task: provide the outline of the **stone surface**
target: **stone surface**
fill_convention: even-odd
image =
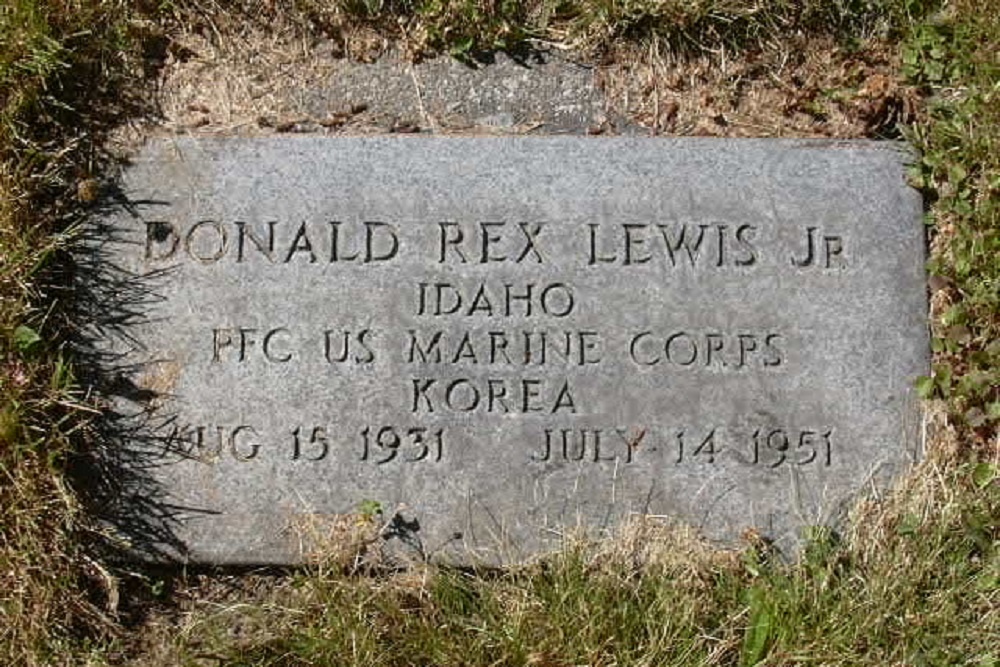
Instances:
[[[264,139],[153,139],[136,157],[97,220],[81,264],[81,280],[100,305],[89,340],[95,355],[95,384],[109,399],[105,476],[116,480],[106,497],[108,514],[135,549],[153,557],[228,564],[293,563],[355,540],[361,524],[396,557],[509,562],[558,546],[562,537],[581,529],[600,536],[633,515],[690,522],[712,539],[733,540],[750,527],[790,548],[803,526],[836,522],[854,497],[883,485],[919,455],[920,414],[911,384],[929,365],[920,197],[903,183],[905,152],[889,144],[815,141],[537,137],[471,138],[390,137],[341,139],[299,136]]]
[[[609,111],[605,97],[596,84],[592,68],[551,55],[536,54],[518,62],[501,52],[493,56],[492,62],[473,67],[451,58],[434,58],[415,64],[397,56],[390,56],[371,64],[341,60],[326,85],[319,86],[308,95],[307,106],[313,115],[320,117],[332,110],[361,105],[368,107],[363,121],[391,127],[398,124],[411,125],[426,130],[491,129],[499,133],[539,131],[547,134],[558,133],[584,134],[594,130],[628,133],[637,128]]]

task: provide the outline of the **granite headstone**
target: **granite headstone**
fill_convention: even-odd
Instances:
[[[122,172],[116,196],[109,198],[88,249],[130,281],[103,306],[126,314],[93,334],[105,354],[105,392],[117,427],[121,475],[143,480],[124,505],[156,515],[163,526],[132,547],[166,558],[221,564],[298,563],[315,547],[301,530],[308,522],[373,517],[424,557],[506,563],[554,548],[569,533],[604,534],[633,516],[688,522],[712,539],[733,541],[748,527],[788,547],[804,527],[837,522],[857,494],[880,488],[919,456],[920,413],[912,382],[928,368],[928,344],[921,200],[903,181],[908,152],[893,144],[843,141],[548,137],[151,138]]]

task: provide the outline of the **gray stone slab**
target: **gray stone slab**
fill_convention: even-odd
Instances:
[[[536,129],[547,134],[558,133],[584,134],[595,129],[626,133],[638,129],[608,110],[607,100],[595,81],[593,68],[550,55],[536,54],[520,62],[498,52],[491,63],[473,67],[448,57],[428,59],[415,64],[394,54],[370,64],[343,60],[337,62],[336,74],[325,84],[308,93],[307,106],[317,117],[354,105],[368,106],[364,121],[390,127],[397,123],[411,124],[426,130],[474,128],[490,128],[498,132],[524,132]]]
[[[889,144],[820,141],[537,137],[456,137],[155,139],[139,152],[93,228],[81,278],[101,304],[89,337],[110,411],[105,475],[115,479],[106,510],[135,549],[197,562],[233,564],[302,562],[329,535],[334,544],[378,506],[383,537],[422,557],[507,563],[556,547],[565,535],[583,529],[600,536],[634,515],[689,522],[710,538],[729,542],[751,527],[789,548],[803,527],[837,522],[857,494],[881,487],[919,455],[920,412],[911,384],[929,366],[921,200],[903,181],[906,153]]]

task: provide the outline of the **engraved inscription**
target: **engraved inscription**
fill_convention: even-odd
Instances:
[[[741,369],[749,367],[756,368],[766,368],[780,366],[784,361],[781,349],[782,335],[772,332],[727,334],[722,332],[699,332],[679,331],[662,334],[649,331],[644,331],[631,336],[629,344],[629,356],[632,362],[640,366],[672,365],[684,367],[695,366],[717,366]]]
[[[439,222],[439,263],[455,262],[464,264],[472,261],[481,263],[512,262],[518,264],[526,260],[541,263],[545,262],[538,246],[538,239],[544,223],[520,222],[516,224],[500,221],[496,222],[482,222],[471,226],[456,222]]]
[[[474,378],[462,377],[451,379],[429,378],[412,378],[411,413],[432,413],[439,412],[468,413],[472,412],[505,414],[513,412],[524,414],[539,413],[548,414],[577,413],[576,403],[568,380],[553,380],[538,378],[524,378],[513,380],[498,378]]]
[[[592,396],[575,388],[573,373],[612,363],[663,373],[732,372],[778,372],[788,364],[787,348],[795,343],[794,335],[772,329],[684,327],[604,331],[598,326],[573,327],[582,307],[577,287],[555,275],[550,280],[417,281],[404,289],[414,320],[432,325],[385,329],[379,326],[330,327],[316,333],[285,326],[217,326],[211,329],[211,363],[223,365],[252,363],[310,365],[319,359],[332,367],[373,367],[389,361],[411,367],[400,402],[413,417],[445,419],[466,415],[493,416],[516,415],[553,422],[544,428],[541,446],[529,456],[530,461],[631,464],[642,457],[669,452],[675,465],[714,464],[728,451],[767,468],[832,461],[831,430],[757,429],[749,440],[720,427],[701,429],[680,427],[670,432],[620,426],[595,428],[564,421],[590,414]],[[319,247],[314,226],[303,222],[293,229],[274,221],[255,226],[239,221],[230,226],[204,219],[187,228],[160,222],[147,225],[146,259],[163,259],[183,252],[200,263],[217,262],[230,252],[231,238],[235,238],[235,262],[248,261],[251,252],[268,263],[317,262],[321,254],[332,262],[357,262],[359,266],[392,260],[405,248],[421,246],[401,241],[400,226],[384,222],[328,223],[327,246]],[[656,260],[672,267],[752,267],[760,261],[759,228],[749,224],[593,224],[587,225],[587,252],[581,266],[613,268],[646,265]],[[434,224],[434,259],[438,264],[511,265],[530,276],[532,266],[548,263],[541,235],[556,236],[543,222],[443,222]],[[444,430],[435,426],[365,426],[360,432],[359,461],[381,465],[442,461]],[[219,428],[211,445],[208,427],[197,426],[187,448],[200,460],[215,460],[225,451],[242,462],[257,457],[260,444],[236,444],[240,435],[257,434],[253,427]],[[291,429],[291,460],[318,463],[333,458],[342,447],[326,424]],[[806,228],[806,257],[790,262],[796,268],[843,266],[843,240]],[[482,329],[474,324],[508,320],[521,326]]]
[[[813,266],[817,266],[828,269],[833,268],[844,268],[846,264],[843,239],[837,235],[821,235],[821,238],[817,238],[817,228],[811,226],[806,228],[805,251],[801,257],[792,257],[791,262],[796,267],[803,268]]]
[[[588,263],[593,264],[639,265],[654,261],[671,266],[685,264],[693,267],[710,266],[753,266],[757,261],[757,251],[753,243],[757,230],[755,226],[747,224],[735,226],[724,224],[655,224],[639,223],[612,225],[594,223],[589,225],[590,237]]]
[[[360,263],[365,264],[391,262],[400,252],[400,241],[397,230],[392,224],[378,221],[351,223],[332,221],[325,223],[304,221],[297,224],[275,221],[254,224],[243,221],[226,222],[208,219],[189,223],[159,220],[146,222],[145,259],[151,262],[175,261],[187,258],[203,264],[212,264],[227,259],[237,263],[262,261],[271,264],[288,264],[294,262]]]
[[[781,428],[759,428],[751,432],[724,426],[696,427],[681,427],[655,431],[619,427],[601,428],[544,428],[539,449],[528,454],[532,462],[572,462],[630,464],[634,462],[664,459],[674,466],[713,465],[731,460],[742,466],[777,468],[784,466],[832,466],[834,443],[832,428],[785,429]]]
[[[572,313],[575,303],[573,291],[569,285],[558,283],[539,285],[533,283],[517,284],[506,283],[492,286],[482,283],[469,291],[451,283],[418,283],[417,315],[445,316],[452,315],[494,317],[519,317],[548,316],[558,318],[566,317]]]
[[[738,464],[765,468],[831,466],[834,460],[834,427],[787,428],[761,427],[751,431],[726,426],[680,427],[655,430],[631,427],[576,427],[558,420],[559,425],[541,429],[538,449],[528,452],[527,459],[536,463],[564,462],[629,464],[660,458],[673,465],[714,465],[730,459]],[[442,462],[445,452],[445,427],[425,425],[368,425],[352,435],[330,424],[297,427],[288,431],[292,446],[286,449],[278,443],[280,435],[270,439],[254,424],[174,426],[167,441],[168,449],[186,458],[210,465],[226,458],[240,462],[262,461],[273,456],[286,456],[293,461],[312,463],[336,460],[340,465],[357,461],[372,464]],[[540,401],[535,381],[528,381],[529,388],[519,398],[527,402],[510,410],[501,386],[494,385],[492,400],[505,412],[557,414]],[[443,402],[441,407],[460,412],[474,410],[469,393]],[[472,386],[457,380],[451,384],[468,392]]]
[[[783,267],[793,270],[844,269],[850,265],[845,233],[809,225],[802,226],[798,239],[791,243],[774,238],[761,225],[744,222],[680,222],[640,221],[624,223],[592,222],[573,230],[569,239],[549,221],[429,221],[425,224],[409,226],[383,220],[228,221],[208,218],[191,220],[153,220],[145,222],[143,260],[152,264],[190,261],[203,266],[223,262],[258,265],[338,265],[377,266],[403,261],[409,253],[432,265],[514,267],[528,272],[571,263],[594,268],[684,268],[703,271],[733,268],[748,270]],[[453,283],[433,284],[420,287],[451,304],[460,294]],[[575,252],[568,255],[550,249],[557,236],[572,241]],[[461,294],[468,301],[476,301],[475,291]],[[502,297],[503,284],[494,291],[493,297]],[[533,288],[544,291],[545,285],[536,284]]]

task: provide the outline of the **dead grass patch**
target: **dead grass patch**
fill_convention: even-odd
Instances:
[[[791,38],[767,49],[730,53],[725,50],[692,58],[672,54],[653,45],[645,49],[623,48],[611,64],[599,69],[599,76],[612,106],[623,115],[634,119],[652,134],[745,137],[751,136],[859,138],[898,137],[900,127],[913,120],[921,102],[915,91],[899,82],[899,60],[890,44],[873,40],[850,50],[828,38]]]
[[[250,24],[241,24],[226,32],[186,27],[173,37],[183,55],[168,58],[163,67],[159,101],[164,117],[162,128],[168,131],[231,134],[267,132],[269,127],[309,118],[308,106],[303,96],[310,90],[319,86],[337,70],[330,43],[317,43],[296,25],[284,22],[266,29]]]
[[[849,47],[829,37],[791,36],[753,48],[734,51],[723,45],[713,52],[676,52],[664,41],[653,37],[644,46],[626,42],[605,52],[593,71],[595,85],[604,93],[609,118],[622,118],[655,135],[829,137],[834,138],[899,137],[899,129],[915,119],[922,104],[917,90],[900,82],[900,58],[893,43],[873,38]],[[354,109],[348,101],[319,113],[310,95],[337,74],[343,50],[333,39],[305,32],[301,23],[279,13],[267,29],[254,23],[237,23],[224,33],[218,25],[210,29],[204,23],[182,29],[173,39],[183,57],[168,57],[163,70],[159,101],[163,114],[162,130],[201,134],[253,134],[297,131],[367,133],[387,130],[378,109]],[[613,122],[587,128],[590,133],[617,132]],[[422,131],[455,131],[432,122]],[[384,44],[375,51],[385,56]]]

